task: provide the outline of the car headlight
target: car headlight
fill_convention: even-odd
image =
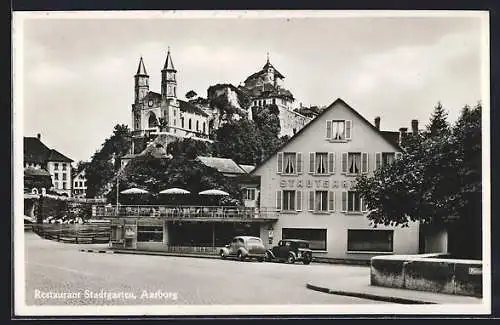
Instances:
[[[301,256],[301,252],[299,251],[297,255],[300,259]]]

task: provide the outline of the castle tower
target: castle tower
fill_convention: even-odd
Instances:
[[[134,77],[135,81],[135,95],[134,99],[135,103],[137,103],[141,102],[144,97],[146,96],[149,91],[149,76],[147,73],[142,56],[141,56],[136,74]]]
[[[170,49],[168,49],[167,57],[164,66],[163,70],[161,72],[162,76],[161,85],[161,92],[162,98],[171,99],[176,98],[176,74],[177,70],[175,70],[170,53]]]

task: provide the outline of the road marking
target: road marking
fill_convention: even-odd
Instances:
[[[47,264],[32,262],[26,262],[26,264],[30,264],[38,266],[47,267],[56,269],[69,272],[80,274],[88,276],[96,276],[96,275],[91,273],[85,272],[78,270],[64,267]]]

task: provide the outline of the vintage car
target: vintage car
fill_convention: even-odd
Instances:
[[[304,240],[296,239],[284,239],[279,241],[278,246],[275,246],[270,249],[266,251],[266,261],[285,261],[288,263],[292,264],[296,261],[302,261],[303,264],[308,265],[312,260],[312,252],[309,246],[309,242]]]
[[[247,236],[237,236],[232,239],[231,243],[220,249],[219,254],[222,259],[230,257],[235,257],[239,260],[242,261],[246,259],[256,259],[260,262],[264,261],[266,252],[266,249],[262,241],[259,237]]]

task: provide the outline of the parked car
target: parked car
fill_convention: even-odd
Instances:
[[[236,257],[238,260],[242,261],[246,259],[256,259],[260,262],[264,261],[266,252],[266,249],[260,237],[246,236],[237,236],[232,239],[231,243],[220,249],[219,254],[222,259],[230,257]]]
[[[296,239],[285,239],[279,241],[278,245],[273,247],[266,251],[266,261],[285,261],[288,263],[292,264],[296,261],[302,261],[303,264],[308,265],[312,260],[312,251],[309,247],[309,242],[304,240]]]

